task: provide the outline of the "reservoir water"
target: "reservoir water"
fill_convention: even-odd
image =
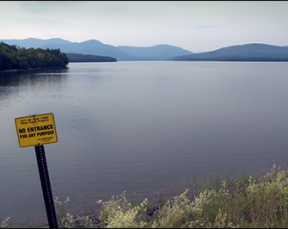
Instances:
[[[22,223],[39,218],[47,219],[41,189],[34,147],[20,148],[18,144],[14,118],[35,114],[54,113],[59,143],[45,145],[46,155],[54,198],[59,197],[64,199],[69,196],[71,209],[83,208],[85,201],[90,202],[93,207],[97,200],[108,198],[116,194],[136,192],[144,195],[154,192],[174,182],[178,182],[185,177],[190,178],[194,176],[200,178],[211,172],[216,173],[223,172],[229,167],[237,170],[246,167],[252,171],[262,171],[270,169],[275,162],[277,166],[287,166],[288,146],[288,63],[282,62],[202,62],[142,61],[136,62],[92,63],[70,63],[67,69],[39,70],[8,73],[0,73],[0,222],[10,215],[10,221]]]

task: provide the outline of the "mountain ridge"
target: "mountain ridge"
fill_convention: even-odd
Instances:
[[[141,54],[136,55],[135,51],[131,53],[123,50],[123,48],[118,48],[115,46],[103,43],[97,40],[93,39],[81,42],[73,42],[59,38],[53,38],[45,40],[34,38],[29,38],[20,40],[12,39],[4,39],[0,40],[10,45],[14,45],[15,44],[21,47],[30,48],[47,48],[58,49],[65,53],[76,53],[85,55],[89,55],[106,56],[115,58],[120,61],[135,60],[165,60],[170,58],[174,56],[184,55],[192,52],[183,49],[175,46],[167,45],[157,45],[150,47],[141,47],[141,49],[149,49],[150,53],[145,56]],[[162,51],[159,51],[159,47],[162,47]],[[132,46],[119,46],[122,47],[130,47]],[[176,51],[175,55],[172,53]],[[136,47],[131,47],[134,49]]]
[[[133,59],[133,56],[130,55],[122,51],[115,48],[114,46],[110,45],[103,44],[103,43],[97,40],[89,40],[79,43],[72,43],[59,45],[55,44],[51,45],[51,44],[44,45],[40,48],[54,48],[52,49],[59,48],[62,52],[67,53],[75,53],[87,55],[107,56],[115,58],[118,60],[126,60]]]
[[[156,45],[148,47],[125,46],[116,46],[116,47],[125,52],[130,53],[136,56],[149,58],[155,60],[167,59],[177,56],[180,52],[182,53],[193,54],[193,52],[174,46],[166,44],[159,44],[161,45]]]
[[[213,51],[190,55],[179,56],[177,57],[171,58],[171,60],[180,61],[206,61],[204,60],[210,61],[215,60],[215,61],[219,60],[226,61],[239,61],[243,60],[247,61],[249,60],[254,61],[258,60],[261,61],[288,61],[288,49],[283,47],[278,46],[259,43],[249,43],[251,44],[238,45],[230,46],[221,48]]]
[[[45,40],[36,38],[28,37],[30,38],[22,39],[4,39],[0,40],[9,45],[13,45],[15,44],[21,47],[23,47],[27,49],[30,48],[40,48],[40,46],[42,46],[48,43],[55,44],[73,43],[69,41],[59,38],[53,38]]]
[[[160,44],[148,47],[124,46],[115,46],[103,43],[95,39],[92,39],[81,42],[73,42],[59,38],[53,38],[45,40],[36,38],[30,38],[24,39],[8,39],[0,40],[10,45],[17,45],[26,48],[40,48],[45,49],[49,48],[54,49],[60,49],[61,52],[66,53],[75,53],[85,55],[94,55],[98,56],[111,57],[121,61],[162,60],[174,60],[179,61],[183,60],[200,61],[206,60],[211,61],[231,61],[245,60],[257,61],[255,60],[264,61],[288,61],[288,46],[280,46],[258,43],[254,43],[230,46],[207,52],[196,53],[174,46],[166,44]]]

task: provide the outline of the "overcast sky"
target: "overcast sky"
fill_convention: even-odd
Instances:
[[[42,39],[60,38],[74,42],[80,42],[92,39],[96,39],[105,44],[116,46],[122,45],[129,46],[147,47],[159,44],[167,44],[177,46],[193,52],[199,52],[210,51],[233,45],[252,43],[262,43],[283,46],[288,46],[288,1],[255,1],[223,2],[167,1],[129,2],[97,1],[62,1],[45,2],[41,1],[22,2],[12,1],[0,1],[0,22],[1,26],[0,39],[23,39],[31,37]]]

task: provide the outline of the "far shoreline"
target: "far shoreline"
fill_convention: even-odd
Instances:
[[[38,70],[52,69],[65,68],[69,68],[66,66],[60,66],[62,67],[58,66],[60,67],[40,67],[36,68],[20,69],[14,69],[4,70],[0,70],[0,73],[11,72],[25,71]]]

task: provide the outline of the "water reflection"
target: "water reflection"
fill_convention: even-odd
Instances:
[[[2,107],[12,102],[16,99],[22,97],[22,93],[29,93],[29,91],[34,90],[39,93],[44,92],[48,88],[50,88],[50,93],[52,88],[55,88],[55,90],[61,91],[62,86],[67,80],[67,74],[69,70],[68,68],[63,68],[59,69],[55,69],[37,70],[28,71],[8,72],[4,72],[0,73],[0,104]]]
[[[68,66],[64,68],[56,69],[47,69],[26,71],[8,72],[0,72],[0,87],[14,87],[24,85],[30,82],[34,83],[35,82],[39,83],[43,82],[48,83],[46,82],[60,83],[67,75],[67,73],[69,70]]]

